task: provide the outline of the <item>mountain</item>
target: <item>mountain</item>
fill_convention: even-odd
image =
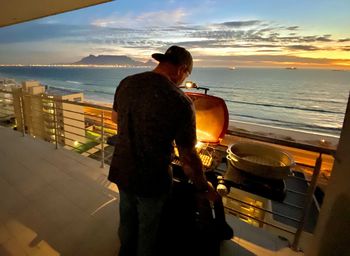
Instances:
[[[155,66],[158,64],[153,60],[151,59],[149,60],[145,63],[143,64],[146,66]]]
[[[94,55],[90,55],[88,56],[83,58],[79,61],[71,64],[90,65],[112,65],[133,66],[154,66],[155,64],[156,63],[151,60],[150,60],[144,63],[145,62],[136,61],[127,56],[123,55],[100,55],[96,56]]]

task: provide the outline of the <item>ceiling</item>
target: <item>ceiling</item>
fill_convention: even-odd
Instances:
[[[6,0],[1,2],[0,7],[1,11],[0,18],[0,27],[11,25],[44,17],[61,13],[82,8],[106,2],[109,2],[113,0]]]

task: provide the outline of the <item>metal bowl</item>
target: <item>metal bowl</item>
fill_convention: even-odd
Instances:
[[[274,179],[282,179],[286,177],[290,174],[291,167],[295,165],[293,158],[287,153],[275,147],[260,143],[250,142],[237,142],[237,143],[230,145],[227,150],[228,156],[227,154],[228,163],[239,169],[257,176],[265,178]]]

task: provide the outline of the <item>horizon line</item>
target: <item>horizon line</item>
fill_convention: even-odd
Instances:
[[[155,63],[155,65],[136,65],[114,64],[0,64],[0,67],[70,67],[91,68],[95,67],[100,68],[148,68],[153,67],[158,64]],[[350,68],[345,68],[342,66],[333,66],[335,67],[327,66],[323,67],[321,66],[317,66],[293,65],[295,66],[289,65],[278,65],[270,66],[266,65],[266,66],[261,65],[257,66],[251,65],[253,66],[238,66],[240,65],[234,66],[236,68],[232,70],[232,66],[213,66],[207,65],[209,66],[196,66],[193,68],[224,68],[231,69],[233,72],[235,69],[256,68],[285,69],[291,69],[295,70],[302,69],[325,69],[337,71],[350,71]]]

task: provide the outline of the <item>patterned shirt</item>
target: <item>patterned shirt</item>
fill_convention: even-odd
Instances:
[[[171,157],[173,150],[173,141],[177,146],[185,148],[193,148],[196,142],[196,134],[195,115],[193,105],[190,99],[173,83],[164,76],[154,72],[146,72],[130,76],[121,81],[116,90],[115,95],[113,108],[118,114],[118,135],[114,153],[110,168],[109,176],[109,180],[116,183],[120,189],[129,192],[134,193],[140,196],[154,196],[165,192],[169,190],[172,182],[172,175],[170,170]]]

